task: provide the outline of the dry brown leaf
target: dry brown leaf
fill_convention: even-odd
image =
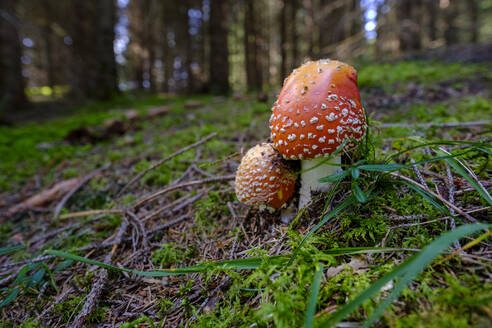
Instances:
[[[347,267],[352,267],[354,273],[360,273],[365,271],[365,270],[368,266],[367,262],[364,261],[356,258],[352,258],[350,262],[342,264],[336,267],[331,267],[327,270],[326,275],[327,278],[331,278],[335,276],[345,269]]]
[[[50,188],[42,191],[42,192],[30,197],[19,204],[12,207],[9,211],[10,213],[14,213],[26,208],[39,207],[44,205],[56,199],[59,199],[71,190],[80,182],[82,178],[78,177],[62,181],[56,184]]]

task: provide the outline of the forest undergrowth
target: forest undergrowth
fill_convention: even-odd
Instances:
[[[492,322],[492,273],[491,204],[492,76],[489,65],[427,62],[401,62],[389,64],[366,64],[359,69],[360,87],[371,131],[358,152],[345,154],[344,171],[324,180],[334,183],[329,192],[318,196],[288,224],[281,222],[279,213],[262,212],[239,203],[234,195],[233,178],[241,156],[254,145],[269,138],[268,123],[274,91],[265,103],[249,95],[237,94],[228,98],[200,95],[188,97],[164,95],[122,95],[107,103],[91,103],[72,110],[73,114],[41,122],[37,121],[0,129],[0,327],[120,326],[125,327],[326,327],[338,325],[342,327],[488,327]]]

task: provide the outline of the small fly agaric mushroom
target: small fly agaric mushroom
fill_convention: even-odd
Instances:
[[[236,174],[235,185],[235,191],[238,199],[243,203],[256,206],[278,209],[290,199],[294,192],[296,179],[295,173],[278,152],[274,149],[270,143],[263,143],[250,149],[242,159]]]
[[[329,188],[329,184],[322,184],[318,180],[323,177],[336,173],[341,160],[340,156],[334,157],[331,161],[331,165],[324,164],[312,169],[318,162],[314,159],[329,156],[341,145],[345,143],[344,152],[356,147],[358,142],[362,140],[366,132],[366,119],[357,84],[357,72],[353,67],[339,61],[324,59],[314,62],[310,61],[296,69],[292,73],[285,81],[282,89],[272,109],[272,114],[270,120],[271,138],[275,147],[286,159],[301,160],[301,184],[299,208],[304,207],[311,199],[311,191],[325,191]]]

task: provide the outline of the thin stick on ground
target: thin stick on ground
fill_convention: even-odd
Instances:
[[[442,202],[449,208],[453,209],[459,214],[466,218],[470,221],[476,223],[479,221],[477,220],[468,214],[464,211],[448,201],[439,195],[430,190],[427,190],[430,194],[437,198]],[[389,173],[393,176],[411,183],[423,189],[426,187],[417,182],[407,177],[394,172]]]
[[[111,163],[107,163],[107,164],[100,168],[90,173],[83,177],[81,181],[71,190],[66,194],[56,206],[53,214],[55,218],[59,215],[65,204],[75,192],[95,176],[103,171],[107,169],[111,166]]]
[[[423,178],[422,174],[418,168],[416,164],[415,166],[415,161],[412,157],[410,160],[413,165],[412,164],[412,168],[419,181],[422,185],[426,187],[426,190],[430,190],[429,189],[426,183],[424,178]]]
[[[127,188],[140,179],[146,174],[150,171],[161,165],[167,161],[187,151],[203,144],[207,142],[213,138],[218,134],[214,132],[198,141],[183,148],[164,158],[160,160],[147,169],[139,173],[124,186],[117,195],[116,198],[119,198]]]
[[[451,218],[453,218],[449,216],[445,216],[440,218],[427,221],[420,222],[408,223],[392,226],[386,229],[390,230],[407,227],[424,225],[436,222],[447,220]],[[472,214],[480,212],[486,211],[492,208],[491,206],[486,207],[473,210],[472,210],[465,212],[468,214]]]
[[[228,181],[235,179],[235,175],[228,175],[226,176],[222,176],[211,178],[200,180],[195,180],[176,185],[170,186],[152,194],[138,201],[133,205],[136,209],[148,202],[151,201],[157,197],[165,194],[171,191],[191,186],[215,182]]]
[[[449,194],[448,198],[449,202],[454,204],[454,196],[455,190],[453,178],[449,164],[446,162],[445,164],[447,176],[446,183],[448,190],[448,194]],[[451,229],[455,229],[456,225],[455,221],[453,217],[455,215],[455,211],[451,208],[450,211],[451,215],[450,219],[450,223]],[[457,240],[453,243],[456,249],[460,249],[461,247],[460,242]]]
[[[69,213],[62,215],[60,215],[59,219],[64,219],[82,217],[95,215],[110,214],[120,214],[124,212],[124,210],[120,209],[108,209],[106,210],[89,210],[77,212]]]
[[[72,328],[76,328],[83,327],[85,323],[86,318],[92,311],[96,305],[98,301],[102,291],[106,283],[108,275],[108,270],[101,268],[96,274],[95,281],[89,293],[85,299],[84,304],[81,310],[76,317],[70,326]],[[126,219],[124,219],[118,231],[112,251],[106,255],[104,263],[111,264],[112,258],[118,246],[121,242],[126,231],[128,227],[129,223]]]
[[[490,124],[492,122],[489,120],[485,121],[478,121],[464,122],[442,123],[416,123],[412,124],[402,123],[386,123],[379,126],[381,128],[391,128],[398,127],[407,128],[420,127],[425,128],[436,127],[443,128],[462,127],[466,127],[481,126]]]

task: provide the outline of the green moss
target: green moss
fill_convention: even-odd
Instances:
[[[160,249],[153,251],[152,256],[152,262],[156,265],[162,268],[168,268],[176,264],[180,263],[185,257],[185,250],[174,242],[172,242],[163,245]]]
[[[477,73],[488,73],[489,67],[485,64],[444,63],[431,61],[401,61],[403,62],[386,63],[363,65],[358,69],[358,77],[359,87],[384,87],[399,82],[429,83],[447,80],[453,77],[458,77],[462,78],[470,76]]]
[[[420,309],[411,311],[408,315],[400,317],[394,317],[390,319],[393,327],[424,327],[428,328],[451,327],[456,328],[479,327],[486,327],[490,325],[490,319],[487,315],[487,311],[492,305],[492,284],[488,282],[482,283],[476,276],[468,275],[456,278],[449,274],[444,274],[443,278],[447,286],[434,289],[426,288],[427,284],[421,284],[415,292],[409,294],[404,298],[406,302],[411,302],[415,299],[426,299],[425,302],[420,301]]]

